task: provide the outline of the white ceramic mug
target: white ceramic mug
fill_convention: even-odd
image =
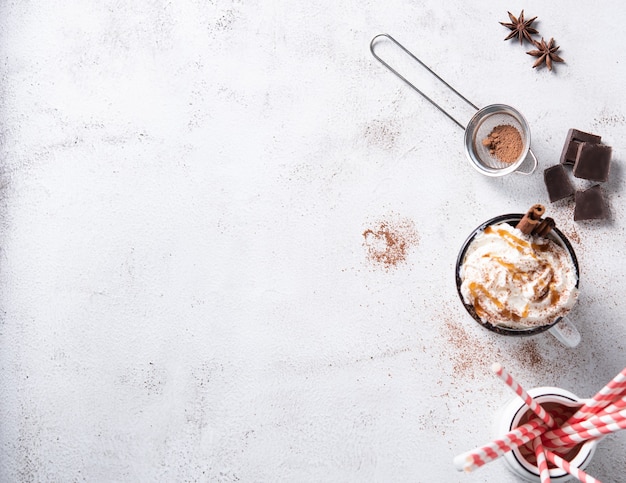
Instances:
[[[529,410],[523,401],[518,397],[514,397],[501,408],[497,415],[495,422],[495,432],[497,437],[507,433],[516,427],[520,425],[520,421]],[[528,390],[528,394],[541,404],[554,403],[570,408],[578,408],[586,401],[566,390],[555,387],[539,387]],[[536,466],[525,459],[519,449],[515,449],[505,454],[503,458],[512,473],[529,482],[540,482],[539,470]],[[576,454],[568,461],[573,465],[583,470],[588,466],[596,450],[598,439],[583,442]],[[574,477],[560,468],[549,469],[551,481],[556,482],[565,482]]]

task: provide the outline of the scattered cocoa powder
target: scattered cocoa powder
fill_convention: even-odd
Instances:
[[[368,228],[362,233],[367,254],[367,258],[371,261],[382,266],[387,269],[397,266],[406,261],[410,247],[419,244],[419,236],[415,228],[414,222],[409,219],[380,220],[373,228]]]
[[[549,369],[555,365],[555,361],[549,361],[544,358],[536,341],[532,339],[521,341],[519,345],[515,345],[504,353],[497,343],[497,338],[486,334],[484,338],[475,336],[465,329],[463,322],[459,321],[450,311],[446,310],[440,314],[442,323],[439,329],[442,337],[446,342],[444,353],[451,361],[453,365],[453,370],[456,375],[471,379],[483,376],[491,364],[503,361],[513,367],[521,367],[526,370]]]
[[[535,369],[544,364],[544,359],[535,341],[531,339],[521,343],[519,347],[513,354],[514,358],[523,366],[531,369]]]
[[[581,239],[577,231],[568,231],[566,234],[567,238],[571,241],[576,242],[574,243],[580,244]]]
[[[505,163],[513,163],[519,159],[523,149],[523,142],[520,132],[514,127],[510,125],[497,125],[491,132],[482,142],[484,146],[488,148],[490,153]]]
[[[476,375],[480,376],[490,365],[497,361],[500,355],[500,350],[488,339],[483,340],[475,337],[465,330],[462,323],[457,320],[443,316],[443,324],[440,328],[441,335],[446,339],[447,343],[444,350],[452,362],[455,376],[462,377],[469,379],[475,379]]]
[[[396,121],[380,120],[373,120],[364,127],[364,137],[369,145],[385,149],[391,149],[395,147],[397,139],[401,135]]]

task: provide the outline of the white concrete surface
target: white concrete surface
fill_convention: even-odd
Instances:
[[[588,398],[626,365],[625,233],[626,71],[622,2],[610,0],[590,8],[587,2],[409,0],[321,2],[257,1],[6,0],[0,3],[0,481],[384,481],[449,482],[516,481],[499,460],[469,475],[455,472],[453,456],[490,440],[494,411],[510,397],[509,390],[488,369],[498,360],[526,386],[557,385]],[[569,351],[547,334],[527,339],[504,338],[482,329],[464,311],[455,292],[453,268],[459,246],[477,224],[497,214],[523,211],[534,202],[543,202],[577,250],[582,271],[581,298],[571,315],[583,336],[582,346]],[[370,39],[381,31],[394,35],[479,106],[501,101],[519,108],[530,122],[539,168],[534,175],[489,179],[475,172],[464,158],[461,130],[377,63],[367,50]],[[608,222],[574,223],[572,202],[549,203],[540,172],[557,162],[568,128],[599,133],[615,152],[611,178],[606,187],[612,217]],[[539,18],[540,33],[556,39],[567,62],[554,72],[533,69],[527,46],[502,41],[507,32],[498,22],[523,9]],[[415,223],[416,237],[405,262],[386,270],[367,258],[363,232],[389,217]],[[626,472],[626,434],[604,439],[588,472],[605,482],[621,482]]]

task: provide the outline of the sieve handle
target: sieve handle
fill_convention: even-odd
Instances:
[[[530,148],[528,154],[532,157],[533,162],[533,166],[531,170],[529,171],[525,171],[517,170],[514,172],[525,175],[529,175],[533,173],[536,169],[538,165],[538,161],[536,156],[534,154]]]
[[[456,119],[447,111],[423,92],[380,57],[376,53],[374,48],[377,41],[384,37],[392,42],[419,64],[460,98],[476,110],[480,109],[471,102],[445,81],[411,52],[393,38],[390,34],[383,33],[375,36],[370,43],[370,50],[373,56],[390,71],[437,108],[441,112],[449,118],[462,129],[465,130],[465,126]]]

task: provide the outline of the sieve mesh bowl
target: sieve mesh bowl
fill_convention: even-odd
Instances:
[[[501,104],[492,104],[478,111],[469,122],[465,131],[465,147],[466,153],[473,166],[482,173],[489,176],[501,176],[517,170],[527,157],[530,147],[530,132],[527,122],[519,112],[510,106]],[[489,152],[489,148],[483,145],[483,141],[491,132],[494,128],[501,125],[509,125],[514,127],[521,135],[523,147],[517,160],[511,163],[505,163]]]

